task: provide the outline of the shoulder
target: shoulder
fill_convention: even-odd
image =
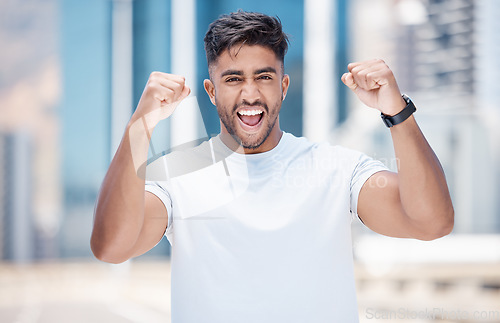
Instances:
[[[215,163],[212,146],[209,141],[193,141],[170,149],[154,156],[148,160],[148,164],[146,170],[146,179],[150,181],[165,181],[175,177],[194,172],[209,166]]]

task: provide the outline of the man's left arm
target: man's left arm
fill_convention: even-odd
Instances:
[[[444,236],[452,231],[454,220],[454,212],[444,173],[439,161],[417,124],[412,114],[404,121],[390,128],[393,141],[398,168],[398,173],[383,171],[374,174],[365,182],[359,194],[358,200],[357,213],[365,225],[374,231],[387,236],[431,240]],[[383,60],[372,60],[367,62],[352,63],[348,65],[349,72],[342,75],[342,80],[358,97],[367,106],[380,110],[384,115],[393,116],[399,113],[407,104],[402,97],[396,81],[392,72]]]

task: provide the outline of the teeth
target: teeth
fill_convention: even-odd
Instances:
[[[251,116],[260,114],[264,111],[260,110],[243,110],[238,112],[239,114],[244,115]]]

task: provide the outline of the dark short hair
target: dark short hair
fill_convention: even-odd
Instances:
[[[232,46],[240,44],[251,45],[258,45],[266,47],[272,50],[278,59],[283,63],[288,47],[289,40],[287,35],[282,30],[282,25],[279,17],[272,17],[261,13],[238,10],[238,11],[220,17],[210,24],[204,39],[207,62],[209,67],[226,49],[230,50]]]

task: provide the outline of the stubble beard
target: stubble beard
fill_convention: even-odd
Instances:
[[[274,116],[270,115],[270,111],[267,105],[259,102],[251,104],[244,103],[236,104],[232,109],[230,114],[227,113],[228,109],[224,107],[220,108],[217,104],[217,110],[221,121],[228,132],[239,145],[246,149],[255,149],[260,147],[266,140],[269,136],[277,121],[278,113]],[[237,122],[236,118],[239,118],[235,112],[240,105],[251,106],[257,106],[262,107],[265,111],[265,115],[261,118],[267,117],[267,127],[256,134],[252,134],[242,139],[237,133]],[[279,103],[277,103],[275,107],[273,107],[272,111],[279,111]],[[262,120],[263,123],[266,123],[266,120]]]

